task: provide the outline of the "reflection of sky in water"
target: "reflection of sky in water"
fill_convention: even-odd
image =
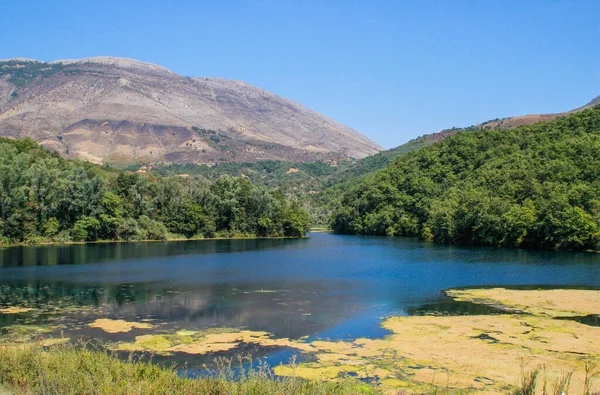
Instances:
[[[600,255],[589,253],[567,253],[437,245],[410,239],[313,234],[309,240],[228,240],[151,243],[130,243],[59,246],[21,247],[0,250],[0,302],[8,302],[17,293],[24,297],[46,300],[69,297],[77,304],[103,306],[108,316],[137,321],[148,316],[175,328],[240,327],[271,332],[277,337],[348,338],[359,336],[381,336],[386,333],[379,326],[382,316],[418,312],[424,304],[451,308],[440,291],[453,287],[493,285],[600,286]],[[108,340],[118,339],[120,335],[106,336]]]

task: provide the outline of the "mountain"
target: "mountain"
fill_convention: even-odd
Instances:
[[[109,57],[56,61],[48,63],[25,59],[0,60],[0,136],[18,138],[28,136],[65,156],[77,157],[97,163],[108,162],[126,163],[167,162],[195,163],[246,162],[264,159],[304,161],[362,158],[380,151],[381,147],[357,132],[301,105],[240,81],[201,77],[197,78],[183,77],[163,67],[134,60]]]

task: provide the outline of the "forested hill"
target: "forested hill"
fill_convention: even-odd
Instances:
[[[418,236],[440,242],[503,246],[582,250],[600,248],[600,105],[591,109],[549,121],[508,130],[504,129],[483,130],[456,134],[420,150],[405,154],[385,169],[353,186],[343,197],[341,206],[334,215],[332,228],[339,233]]]
[[[242,178],[224,176],[212,182],[200,177],[164,177],[119,171],[76,160],[62,159],[57,153],[45,149],[30,139],[18,140],[0,139],[0,245],[19,242],[121,240],[134,240],[197,237],[274,236],[302,236],[308,231],[310,224],[308,213],[297,204],[286,199],[282,193],[256,186]]]

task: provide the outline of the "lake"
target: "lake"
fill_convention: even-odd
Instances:
[[[475,304],[453,302],[441,292],[448,288],[477,286],[546,287],[575,287],[600,288],[600,253],[577,253],[440,245],[407,238],[345,236],[314,232],[305,239],[269,239],[215,240],[10,247],[0,250],[0,306],[10,304],[38,307],[48,304],[62,307],[60,314],[10,314],[0,315],[0,327],[18,324],[41,324],[50,319],[54,320],[56,333],[73,338],[98,338],[108,341],[132,340],[140,330],[113,334],[85,325],[98,317],[158,323],[162,329],[245,328],[254,331],[268,331],[278,338],[347,339],[384,336],[387,332],[378,325],[388,315],[494,313],[491,308]],[[270,363],[278,363],[291,355],[286,350],[256,349],[250,351],[269,358]],[[193,368],[203,359],[194,357],[186,360]],[[69,313],[72,306],[77,313]]]

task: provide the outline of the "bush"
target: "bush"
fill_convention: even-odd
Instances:
[[[85,216],[87,217],[83,217],[74,224],[72,231],[72,237],[74,241],[92,241],[97,240],[99,230],[100,232],[101,225],[99,220],[95,218]]]
[[[150,219],[148,216],[143,215],[139,217],[138,222],[140,226],[140,233],[144,235],[141,239],[156,240],[166,240],[168,232],[166,226],[161,222]]]

